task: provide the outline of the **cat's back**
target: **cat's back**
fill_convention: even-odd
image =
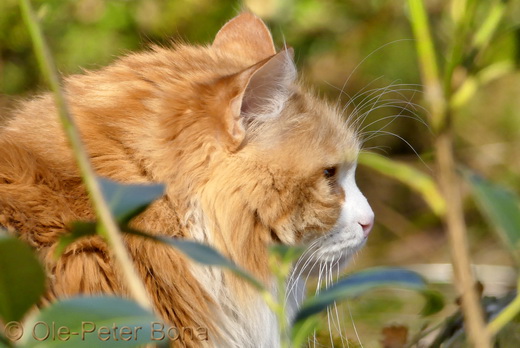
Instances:
[[[132,125],[135,129],[142,129],[153,110],[160,92],[160,81],[168,79],[167,66],[171,66],[175,61],[176,51],[163,49],[159,52],[148,52],[130,55],[119,59],[111,65],[98,71],[88,71],[83,74],[69,76],[64,80],[63,89],[71,114],[77,125],[83,140],[92,157],[104,153],[105,158],[114,152],[114,142],[118,142],[124,128],[130,131],[127,135],[136,136],[131,130]],[[46,93],[28,100],[21,101],[11,110],[9,119],[0,126],[0,171],[6,182],[7,168],[14,169],[20,167],[17,163],[17,158],[23,161],[26,156],[36,158],[50,168],[54,167],[62,169],[75,166],[71,151],[66,139],[63,127],[60,122],[52,94]]]
[[[52,93],[45,93],[28,100],[18,102],[10,112],[9,118],[0,125],[0,225],[24,235],[28,232],[32,235],[51,236],[54,228],[57,232],[65,227],[65,221],[88,218],[92,215],[75,160],[60,122]],[[139,141],[154,132],[152,118],[155,99],[160,91],[159,80],[165,78],[166,65],[171,65],[176,54],[174,50],[163,50],[159,52],[149,52],[128,56],[101,70],[68,77],[63,81],[63,89],[72,116],[79,129],[83,141],[98,174],[125,181],[147,181],[142,170],[132,157],[133,147],[143,146]],[[33,241],[35,246],[45,241]]]
[[[149,50],[124,56],[105,68],[67,77],[63,82],[63,90],[72,115],[97,174],[120,181],[137,182],[161,181],[154,174],[154,155],[162,151],[158,139],[164,132],[164,124],[179,118],[205,101],[200,98],[205,92],[206,84],[210,84],[220,77],[235,73],[252,62],[202,46],[176,44],[171,48],[153,47]],[[51,220],[50,224],[62,228],[65,220],[83,219],[92,215],[81,181],[74,157],[59,119],[54,99],[50,92],[19,103],[12,112],[12,117],[0,127],[0,225],[20,231],[40,229],[34,226],[42,221]]]

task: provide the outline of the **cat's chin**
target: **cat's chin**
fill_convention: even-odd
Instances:
[[[308,276],[319,276],[325,270],[334,272],[336,274],[344,270],[353,256],[365,245],[367,237],[347,239],[333,238],[336,236],[329,236],[320,243],[311,243],[308,249],[297,262],[294,271],[298,274]]]

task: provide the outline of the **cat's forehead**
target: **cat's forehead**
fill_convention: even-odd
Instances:
[[[285,116],[289,122],[296,126],[296,134],[302,142],[306,142],[311,146],[327,151],[332,155],[342,157],[344,161],[352,160],[357,154],[360,146],[357,135],[353,128],[349,126],[346,120],[338,109],[333,106],[328,102],[315,96],[312,92],[308,92],[300,89],[294,93],[287,103],[287,113]]]
[[[303,163],[311,171],[321,167],[355,163],[360,147],[360,143],[355,131],[336,108],[329,103],[315,96],[311,93],[296,87],[295,91],[287,101],[285,106],[279,117],[269,122],[258,129],[259,133],[255,137],[263,143],[265,147],[269,148],[282,160],[295,166]]]

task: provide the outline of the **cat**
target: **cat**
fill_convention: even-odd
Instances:
[[[363,246],[373,225],[374,214],[355,182],[356,159],[361,146],[355,127],[348,125],[339,109],[313,95],[298,81],[291,48],[285,48],[277,53],[270,31],[261,19],[246,11],[222,26],[211,45],[198,46],[175,42],[170,48],[153,47],[148,51],[124,56],[102,70],[66,77],[63,83],[67,99],[96,173],[120,182],[135,183],[166,183],[166,194],[131,222],[132,226],[152,234],[192,239],[212,246],[271,287],[274,283],[267,264],[267,247],[272,243],[309,246],[293,272],[288,312],[293,314],[301,299],[304,282],[300,280],[317,271],[316,265],[326,263],[341,267]],[[96,219],[59,121],[52,95],[44,94],[20,104],[11,119],[0,131],[0,225],[36,249],[48,274],[47,301],[79,294],[128,294],[107,244],[98,236],[82,238],[68,247],[59,259],[52,257],[57,240],[66,232],[71,221]],[[133,236],[125,236],[127,248],[160,316],[175,327],[207,327],[209,334],[208,347],[277,347],[279,343],[277,319],[255,290],[227,272],[194,264],[173,248]]]

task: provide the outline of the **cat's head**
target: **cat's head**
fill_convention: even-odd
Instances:
[[[270,32],[261,20],[248,12],[231,19],[219,32],[209,50],[219,65],[244,66],[237,71],[213,79],[200,90],[201,109],[193,114],[211,115],[212,127],[218,129],[212,136],[220,144],[212,149],[223,154],[219,156],[208,154],[208,175],[199,190],[212,229],[225,236],[225,245],[233,244],[236,249],[230,254],[251,254],[251,243],[264,243],[281,242],[288,245],[301,244],[311,245],[308,259],[343,263],[364,244],[373,224],[374,214],[355,182],[356,161],[360,145],[355,130],[348,125],[340,109],[315,96],[301,86],[297,79],[292,50],[286,48],[277,54]]]

